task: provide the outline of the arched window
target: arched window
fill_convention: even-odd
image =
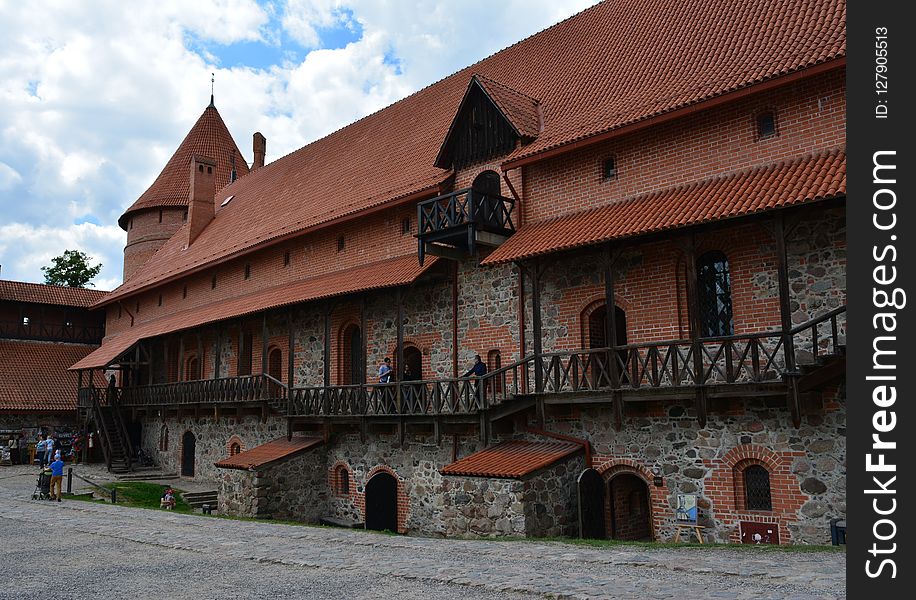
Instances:
[[[230,446],[230,453],[229,451],[230,456],[234,456],[237,455],[241,453],[241,447],[240,443],[236,442],[233,442]]]
[[[341,465],[336,468],[336,493],[341,496],[348,496],[350,492],[350,483],[349,472],[346,466]]]
[[[769,472],[761,465],[754,464],[747,467],[743,470],[745,505],[746,510],[757,510],[768,511],[772,510],[772,503],[770,485]]]
[[[163,425],[160,431],[159,446],[159,450],[164,452],[169,450],[168,449],[169,442],[168,437],[168,427],[165,425]]]
[[[710,251],[700,256],[697,261],[697,281],[701,337],[712,337],[732,335],[733,331],[731,290],[729,266],[727,258],[721,251]]]
[[[493,349],[489,351],[488,350],[486,364],[489,371],[497,371],[502,368],[501,357],[501,351],[498,349]],[[492,384],[494,387],[494,392],[501,394],[504,388],[503,381],[506,375],[498,375],[492,380]]]

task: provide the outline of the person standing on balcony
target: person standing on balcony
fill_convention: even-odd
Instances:
[[[462,376],[464,377],[469,377],[473,376],[479,378],[484,376],[487,372],[487,365],[482,360],[481,356],[477,353],[474,358],[474,363],[470,369]],[[481,398],[481,383],[479,379],[474,381],[474,392],[479,401]]]
[[[390,382],[391,372],[392,372],[391,363],[390,357],[385,357],[383,363],[379,367],[378,375],[378,379],[379,383],[386,384]]]
[[[482,360],[481,355],[477,354],[474,358],[474,363],[470,369],[462,377],[470,377],[472,376],[481,377],[487,373],[487,365]]]

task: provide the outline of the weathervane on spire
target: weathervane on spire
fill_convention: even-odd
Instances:
[[[211,107],[215,107],[214,100],[214,89],[215,73],[211,73],[211,98],[210,105]]]

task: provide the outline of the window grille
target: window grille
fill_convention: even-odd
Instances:
[[[768,511],[772,510],[771,492],[770,487],[769,472],[763,467],[759,465],[751,465],[744,470],[745,505],[747,510],[759,510]]]
[[[730,290],[730,275],[728,261],[724,254],[717,251],[704,253],[697,261],[697,272],[701,335],[707,337],[727,336],[733,333],[731,288]]]

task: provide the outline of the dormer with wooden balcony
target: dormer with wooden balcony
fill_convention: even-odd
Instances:
[[[435,161],[437,167],[457,171],[472,165],[510,154],[518,147],[534,140],[543,127],[541,107],[535,99],[476,73],[471,79]],[[514,199],[502,195],[499,174],[494,171],[484,171],[476,178],[471,186],[436,197],[418,204],[418,253],[421,264],[428,253],[458,260],[475,254],[479,246],[497,247],[516,231],[513,217],[516,208]]]

